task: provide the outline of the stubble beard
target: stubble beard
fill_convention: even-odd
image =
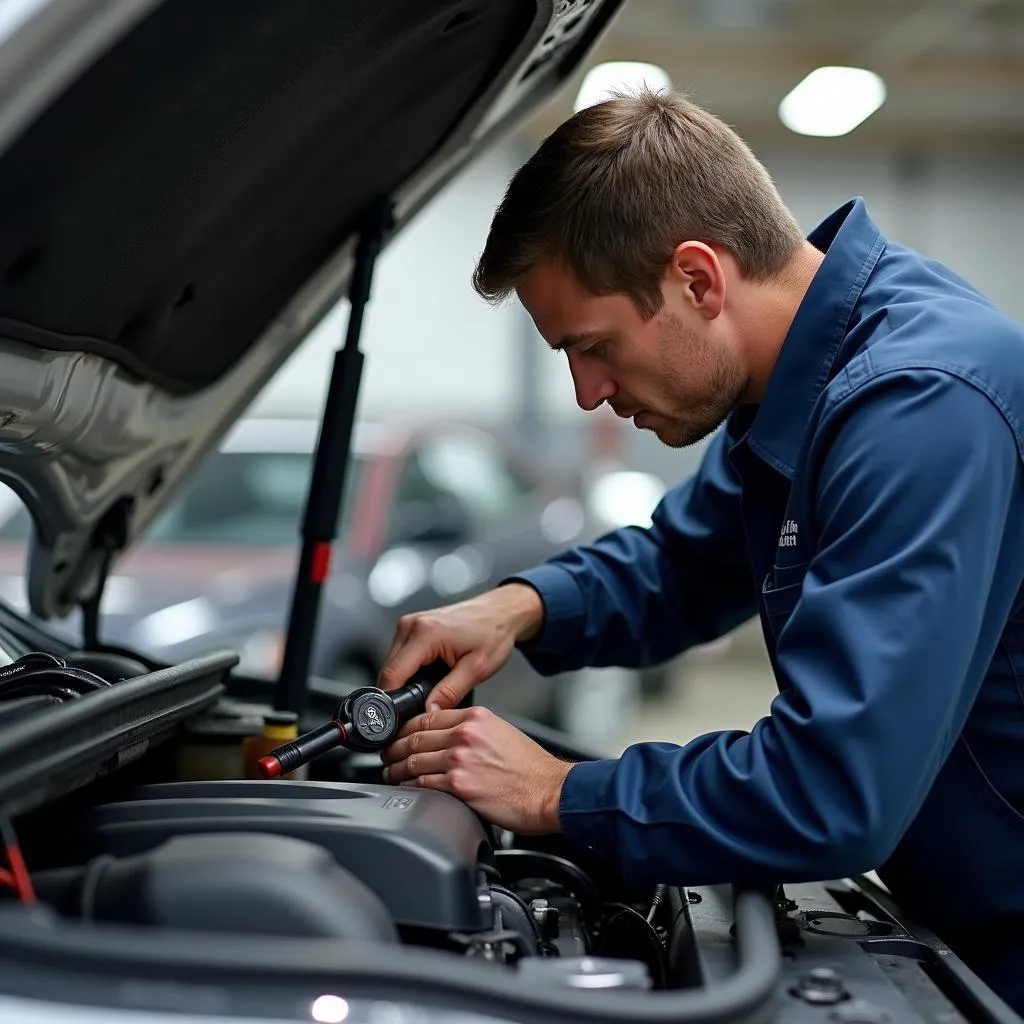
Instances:
[[[683,376],[676,370],[677,360],[687,354],[693,361],[698,379],[702,377],[706,380],[706,389],[700,399],[686,401],[684,412],[677,416],[659,415],[652,429],[661,443],[671,448],[683,448],[699,443],[709,436],[723,423],[737,403],[747,383],[741,367],[730,360],[725,353],[710,351],[706,342],[686,327],[677,317],[669,315],[666,320],[663,342],[666,390],[678,396],[686,390]]]

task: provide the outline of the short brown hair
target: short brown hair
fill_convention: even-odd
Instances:
[[[620,95],[577,112],[546,138],[533,156],[515,173],[493,218],[486,244],[473,275],[474,290],[491,302],[506,298],[540,259],[553,258],[564,262],[585,288],[596,294],[623,293],[630,296],[643,316],[652,317],[662,305],[660,282],[676,245],[688,239],[720,244],[732,253],[745,277],[766,280],[784,268],[804,239],[801,230],[780,197],[766,169],[732,128],[677,93],[643,91],[636,95]]]

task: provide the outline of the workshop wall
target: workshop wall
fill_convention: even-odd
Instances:
[[[517,394],[510,386],[521,319],[513,307],[493,309],[472,292],[470,278],[495,208],[515,167],[517,152],[507,147],[494,149],[428,204],[378,260],[361,343],[367,357],[361,389],[361,411],[364,416],[413,417],[442,415],[502,422],[514,415]],[[334,349],[343,341],[349,303],[342,301],[317,327],[303,347],[296,352],[259,399],[255,408],[281,410],[318,408],[325,398]]]

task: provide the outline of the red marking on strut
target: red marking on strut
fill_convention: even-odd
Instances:
[[[311,563],[310,576],[311,581],[316,584],[322,584],[326,579],[329,573],[331,557],[331,542],[321,541],[315,544]]]

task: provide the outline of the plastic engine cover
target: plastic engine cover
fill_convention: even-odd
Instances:
[[[380,898],[396,924],[446,931],[474,931],[490,926],[480,898],[487,888],[479,870],[480,857],[490,851],[486,835],[478,817],[458,799],[436,791],[341,783],[274,781],[223,781],[162,784],[140,787],[125,800],[92,808],[70,826],[76,846],[80,843],[90,857],[106,853],[121,857],[144,852],[177,835],[232,832],[271,833],[309,841],[329,851],[339,865],[351,872]]]
[[[365,885],[339,865],[323,847],[282,835],[234,833],[175,837],[147,852],[124,858],[105,857],[93,862],[78,876],[76,908],[90,919],[190,930],[350,939],[363,942],[398,943],[399,938],[384,903]],[[48,875],[39,875],[40,895],[46,900]]]

